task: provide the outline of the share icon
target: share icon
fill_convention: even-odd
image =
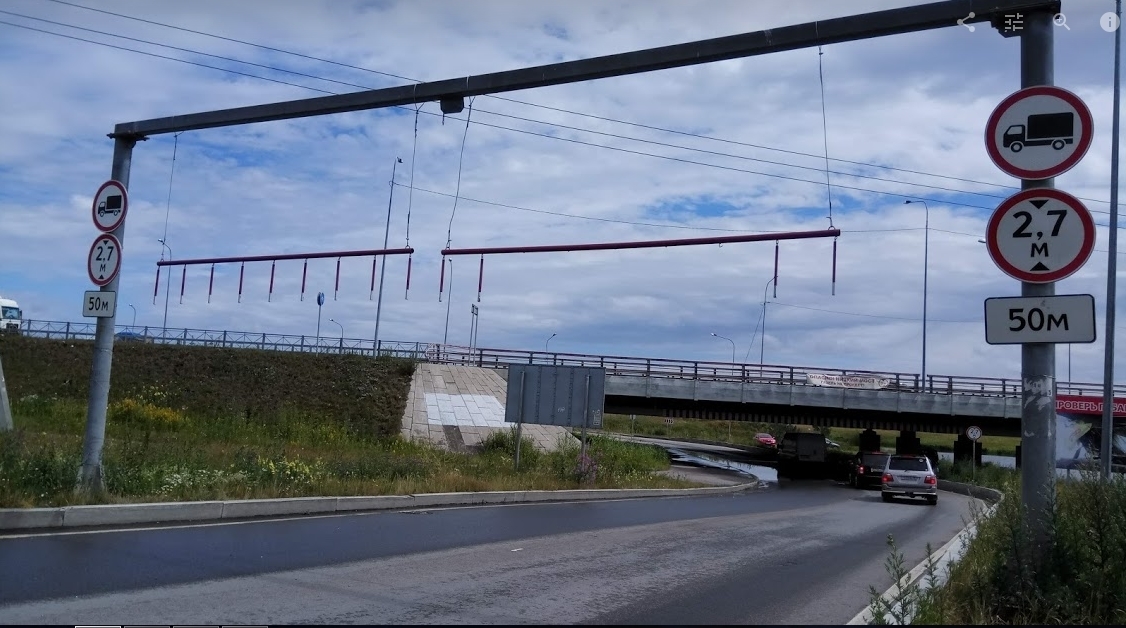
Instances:
[[[969,12],[967,16],[963,18],[957,20],[957,24],[966,27],[971,32],[975,32],[975,27],[970,24],[966,24],[965,21],[972,19],[976,16],[974,12]]]

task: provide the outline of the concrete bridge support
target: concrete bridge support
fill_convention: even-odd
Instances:
[[[914,454],[923,454],[921,443],[916,432],[912,430],[901,430],[900,436],[896,438],[896,453],[909,455]]]
[[[953,455],[955,463],[970,461],[972,458],[974,466],[981,467],[981,446],[977,445],[975,453],[974,442],[964,434],[959,434],[954,443],[954,450]]]
[[[880,451],[881,443],[881,435],[874,430],[869,428],[859,434],[859,447],[860,451]]]

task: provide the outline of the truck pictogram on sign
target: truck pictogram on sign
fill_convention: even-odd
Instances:
[[[1061,150],[1067,145],[1074,143],[1075,114],[1069,111],[1068,112],[1037,114],[1029,115],[1024,124],[1014,124],[1008,127],[1003,136],[1003,146],[1014,152],[1019,152],[1027,147],[1049,146],[1056,150]]]

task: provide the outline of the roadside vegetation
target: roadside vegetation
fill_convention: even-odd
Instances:
[[[985,435],[978,442],[981,453],[990,455],[1013,456],[1020,441],[1018,437],[991,436]],[[953,434],[945,434],[918,432],[917,435],[923,448],[929,447],[940,452],[952,452],[957,435]],[[854,450],[859,449],[859,434],[864,430],[851,428],[835,428],[829,428],[827,434],[829,438],[841,444],[842,448]],[[900,432],[893,430],[875,430],[881,437],[881,443],[884,449],[892,449]]]
[[[813,428],[800,427],[790,425],[719,420],[673,419],[671,424],[665,422],[665,418],[637,415],[633,419],[628,415],[605,414],[603,418],[603,431],[619,434],[726,443],[748,446],[759,446],[753,439],[757,433],[767,433],[779,440],[785,432],[796,430],[809,431]]]
[[[115,346],[113,391],[108,411],[104,454],[106,495],[83,495],[74,491],[82,449],[91,348],[88,343],[3,338],[0,344],[16,430],[0,434],[0,507],[57,506],[75,504],[340,495],[369,495],[467,491],[596,488],[691,487],[695,484],[653,473],[670,467],[663,449],[592,436],[587,457],[580,460],[578,442],[572,438],[551,453],[536,449],[529,438],[522,439],[520,470],[514,469],[515,437],[511,431],[496,432],[474,453],[452,453],[427,444],[405,441],[398,433],[414,365],[405,360],[132,344]]]
[[[661,417],[637,416],[606,414],[603,423],[603,431],[622,434],[706,441],[748,446],[755,446],[754,436],[759,433],[767,433],[779,440],[786,431],[820,431],[831,440],[840,444],[843,451],[856,452],[859,448],[859,434],[864,430],[849,428],[828,428],[816,429],[808,426],[716,420],[676,419],[669,425]],[[1019,438],[998,436],[984,436],[978,441],[982,454],[1009,456],[1015,455],[1015,448],[1019,443]],[[918,436],[922,446],[940,452],[952,452],[956,435],[918,432]],[[876,430],[885,449],[892,449],[899,431],[888,430]]]
[[[976,513],[976,532],[959,561],[949,567],[946,574],[939,574],[933,562],[928,563],[926,575],[902,591],[892,605],[877,600],[881,591],[871,590],[877,618],[873,623],[906,623],[932,625],[972,624],[1017,625],[1053,624],[1092,625],[1121,625],[1126,622],[1126,479],[1103,482],[1093,470],[1057,482],[1056,511],[1053,523],[1054,545],[1040,557],[1022,524],[1019,471],[986,464],[974,472],[974,483],[999,489],[1005,497],[990,514]],[[911,569],[889,536],[890,553],[885,565],[896,582]],[[969,464],[954,466],[944,463],[939,477],[970,482]],[[881,620],[886,613],[892,622]]]

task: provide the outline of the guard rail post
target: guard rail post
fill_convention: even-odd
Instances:
[[[68,340],[70,339],[70,333],[71,323],[67,321],[66,326],[65,339]],[[49,337],[49,332],[48,333],[48,339]],[[48,329],[49,330],[49,326]]]

